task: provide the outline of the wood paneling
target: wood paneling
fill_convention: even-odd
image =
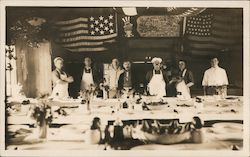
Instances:
[[[175,45],[177,40],[174,39],[176,38],[165,39],[167,38],[151,39],[145,39],[139,38],[141,39],[134,39],[128,40],[128,47],[131,48],[173,48]]]

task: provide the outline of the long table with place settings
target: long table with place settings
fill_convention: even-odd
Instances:
[[[76,124],[87,123],[91,122],[94,117],[100,117],[104,125],[108,121],[116,120],[118,116],[122,120],[158,119],[180,119],[180,121],[186,121],[190,119],[195,116],[199,116],[203,121],[220,120],[243,120],[243,97],[228,96],[228,99],[217,99],[211,96],[201,96],[202,103],[196,103],[195,99],[187,100],[181,100],[177,98],[164,98],[164,101],[168,103],[161,105],[150,106],[150,110],[142,110],[142,104],[137,104],[132,100],[128,100],[134,104],[133,108],[123,109],[118,107],[126,100],[110,99],[105,100],[98,98],[91,101],[90,106],[91,109],[90,112],[87,111],[86,104],[82,104],[80,99],[61,100],[53,101],[48,101],[47,104],[51,106],[52,110],[61,107],[67,112],[67,116],[59,115],[53,118],[52,124]],[[30,100],[31,104],[22,105],[20,112],[15,113],[11,114],[8,118],[8,124],[31,124],[35,122],[27,116],[30,105],[37,102],[34,100]],[[150,99],[149,97],[144,99]],[[14,102],[17,103],[22,103],[20,102]]]
[[[53,120],[48,133],[46,142],[38,143],[31,138],[29,138],[36,128],[30,127],[28,126],[35,124],[35,121],[31,119],[28,115],[31,106],[37,104],[39,100],[33,99],[26,99],[31,103],[19,105],[23,103],[14,99],[10,100],[10,105],[18,105],[20,110],[14,112],[10,110],[7,118],[8,128],[13,132],[22,133],[11,139],[7,149],[22,149],[26,150],[35,149],[70,149],[93,150],[101,150],[106,149],[104,145],[93,145],[85,142],[86,138],[85,132],[89,129],[94,117],[100,117],[103,132],[109,122],[113,122],[118,119],[122,121],[129,121],[150,119],[159,120],[179,119],[180,122],[190,122],[194,116],[198,116],[203,121],[220,121],[221,123],[203,128],[204,136],[204,142],[199,144],[189,143],[183,143],[167,145],[163,145],[155,143],[132,145],[127,149],[136,149],[134,150],[147,149],[156,150],[163,149],[190,150],[197,149],[231,149],[231,146],[236,145],[240,150],[243,146],[243,134],[242,130],[243,116],[243,97],[233,96],[229,96],[225,99],[217,99],[217,97],[209,96],[198,96],[199,102],[196,97],[189,100],[182,100],[177,98],[169,97],[161,99],[164,103],[160,103],[156,100],[154,98],[145,96],[146,97],[142,97],[142,102],[138,103],[136,98],[127,100],[123,99],[108,99],[104,100],[100,98],[93,99],[90,103],[90,111],[87,110],[87,104],[82,104],[80,99],[56,100],[49,100],[45,103],[50,106],[53,114]],[[53,111],[61,109],[66,113],[65,115],[57,114]],[[146,102],[148,110],[143,110],[143,102]],[[124,101],[128,104],[127,108],[122,108]],[[151,105],[147,102],[157,102]],[[59,141],[61,147],[57,147]],[[60,143],[64,143],[63,147]]]

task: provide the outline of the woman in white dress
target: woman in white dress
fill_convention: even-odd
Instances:
[[[58,99],[67,98],[69,97],[68,88],[68,84],[73,82],[74,81],[72,76],[67,75],[62,69],[63,68],[63,64],[64,60],[60,57],[56,57],[54,60],[55,70],[52,71],[52,78],[53,88],[51,96],[53,98],[60,98]]]

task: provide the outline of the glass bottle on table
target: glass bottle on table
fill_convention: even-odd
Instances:
[[[119,117],[115,120],[114,125],[114,132],[113,143],[116,144],[120,144],[120,141],[121,143],[124,139],[123,130],[123,124]]]

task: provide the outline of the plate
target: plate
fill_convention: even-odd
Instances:
[[[225,133],[229,133],[242,132],[243,130],[243,125],[238,123],[217,123],[212,126],[213,128],[213,130],[217,131],[215,132]]]

